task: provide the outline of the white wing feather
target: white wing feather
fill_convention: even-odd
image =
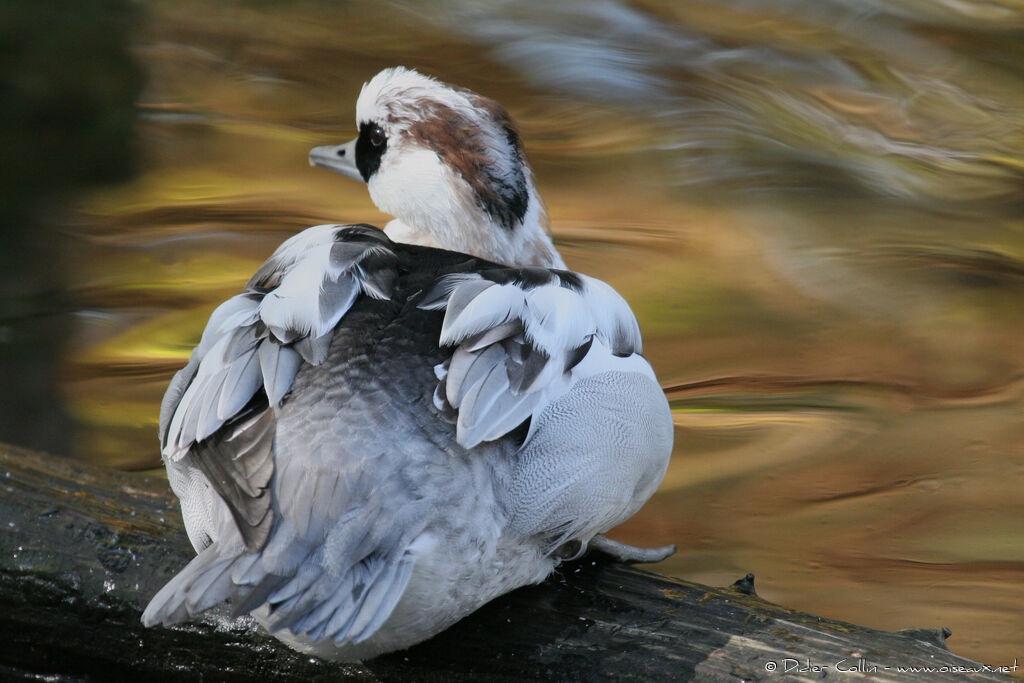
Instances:
[[[384,264],[392,265],[394,256],[383,244],[387,237],[376,238],[366,229],[324,224],[305,230],[283,243],[251,280],[246,292],[226,301],[214,311],[193,356],[198,365],[175,379],[170,390],[181,392],[177,404],[170,407],[162,433],[162,451],[172,462],[181,459],[195,443],[207,439],[244,408],[262,387],[271,407],[280,405],[303,361],[316,363],[323,359],[333,329],[361,292],[380,299],[389,295],[387,278],[365,264],[370,257],[384,258]],[[366,240],[339,241],[346,235],[365,236]],[[183,390],[175,383],[187,383]]]
[[[446,309],[440,340],[442,345],[458,345],[449,361],[434,369],[440,381],[434,400],[440,411],[457,410],[457,442],[467,448],[502,437],[564,395],[580,379],[605,371],[637,371],[654,378],[648,363],[639,355],[640,329],[628,305],[610,286],[593,278],[557,271],[503,269],[479,273],[451,275],[443,278],[420,305],[426,309]]]

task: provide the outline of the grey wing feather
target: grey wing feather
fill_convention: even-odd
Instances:
[[[142,616],[142,622],[146,626],[175,624],[219,603],[224,598],[219,598],[220,590],[209,590],[215,581],[230,581],[230,573],[223,571],[231,568],[234,559],[221,557],[216,546],[209,546],[199,554],[181,571],[157,593],[147,606]],[[198,579],[203,579],[207,589],[205,593],[198,593],[192,587],[198,583]]]
[[[542,397],[536,394],[515,394],[510,389],[507,370],[503,363],[494,366],[485,378],[476,384],[465,397],[460,409],[458,427],[462,430],[466,443],[477,443],[494,440],[503,436],[530,417]]]
[[[343,472],[276,463],[278,413],[303,363],[320,364],[329,350],[334,327],[361,292],[376,298],[389,298],[396,282],[397,258],[387,247],[388,239],[377,230],[322,225],[285,242],[250,282],[247,292],[217,309],[187,367],[177,374],[164,400],[161,431],[168,468],[196,468],[226,507],[238,540],[218,538],[157,594],[144,615],[145,624],[178,622],[232,596],[236,612],[247,612],[266,602],[271,607],[270,625],[342,640],[368,637],[390,614],[409,581],[413,560],[403,553],[422,525],[422,510],[393,524],[373,524],[332,543],[334,560],[326,561],[322,551],[327,522],[344,527],[352,488],[360,488],[359,475],[343,479]],[[265,311],[262,304],[277,288],[286,289]],[[361,486],[373,495],[385,495],[370,486]]]
[[[226,503],[247,549],[254,550],[262,546],[269,533],[272,520],[269,484],[273,468],[272,452],[275,422],[273,412],[264,407],[259,412],[245,420],[236,428],[221,430],[212,437],[195,445],[192,452],[192,461],[206,476],[215,491]]]
[[[329,225],[312,228],[287,240],[255,274],[244,293],[230,299],[215,310],[186,368],[175,376],[165,396],[161,411],[161,442],[168,467],[198,467],[207,478],[214,493],[226,503],[247,549],[259,548],[267,538],[272,518],[267,487],[273,468],[274,413],[289,390],[303,361],[316,366],[325,359],[334,327],[365,287],[361,275],[373,279],[368,286],[376,297],[389,297],[398,258],[387,247],[389,240],[378,231]],[[215,539],[217,534],[210,528],[203,532]],[[190,491],[175,491],[180,495],[195,495]],[[192,456],[188,463],[180,462],[187,454]],[[263,406],[258,410],[251,406],[254,402]]]
[[[377,577],[365,592],[357,612],[357,618],[346,624],[347,628],[330,629],[328,633],[337,644],[346,638],[355,643],[362,642],[376,631],[390,615],[401,597],[410,578],[414,563],[411,557],[406,554],[399,560],[389,562],[383,575]]]
[[[326,281],[321,287],[319,299],[320,316],[325,319],[333,320],[335,325],[339,318],[349,309],[360,292],[360,282],[352,275],[346,275],[335,281]]]
[[[311,365],[316,366],[320,365],[325,359],[331,343],[331,334],[328,333],[319,337],[303,337],[294,342],[293,347],[305,362]]]
[[[479,383],[496,367],[505,363],[506,357],[501,347],[497,345],[493,345],[478,352],[471,352],[461,347],[457,348],[451,359],[446,380],[447,389],[446,393],[449,401],[452,405],[460,405],[468,392]]]
[[[651,367],[640,355],[639,326],[624,300],[606,284],[577,274],[539,269],[496,269],[469,275],[443,278],[427,298],[432,309],[447,307],[442,334],[446,342],[458,345],[446,365],[439,366],[436,396],[440,412],[457,412],[457,440],[465,447],[500,438],[529,418],[529,430],[517,453],[513,476],[500,487],[503,509],[509,511],[511,529],[525,537],[540,537],[549,554],[569,539],[583,542],[629,517],[653,493],[666,468],[672,444],[672,415]]]
[[[302,363],[302,358],[299,353],[289,347],[271,343],[264,343],[259,346],[259,365],[263,378],[263,382],[269,403],[276,406],[288,391]]]
[[[224,378],[215,415],[219,424],[223,424],[227,420],[242,410],[263,383],[263,377],[259,362],[259,357],[254,349],[232,365]]]
[[[627,356],[639,351],[639,328],[626,302],[606,284],[577,274],[539,268],[498,268],[477,273],[461,273],[443,277],[419,304],[423,309],[445,309],[441,342],[457,344],[449,362],[438,370],[439,384],[433,398],[443,417],[457,412],[457,442],[469,449],[485,441],[497,440],[537,414],[563,394],[579,379],[583,360],[596,348],[614,347],[615,353]]]
[[[200,358],[197,353],[193,353],[185,367],[178,371],[173,377],[162,399],[159,420],[159,436],[162,449],[166,449],[170,423],[183,395],[193,380],[198,370]]]

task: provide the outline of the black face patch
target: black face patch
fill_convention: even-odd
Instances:
[[[366,183],[379,168],[381,159],[387,148],[387,138],[382,129],[377,123],[365,122],[360,125],[360,131],[356,144],[356,165],[363,179]]]

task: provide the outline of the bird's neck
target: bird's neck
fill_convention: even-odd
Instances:
[[[531,186],[528,206],[522,221],[510,228],[500,225],[477,206],[460,206],[438,212],[420,211],[413,216],[401,216],[388,223],[384,231],[393,241],[437,247],[468,254],[510,266],[537,266],[553,268],[565,268],[565,263],[553,243],[547,223],[547,214],[535,189]]]

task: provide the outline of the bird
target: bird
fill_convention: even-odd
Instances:
[[[675,548],[638,548],[611,540],[602,534],[632,516],[661,484],[673,448],[673,427],[668,402],[643,352],[639,325],[627,303],[609,284],[567,269],[552,240],[544,208],[518,132],[507,112],[495,101],[403,66],[380,71],[362,86],[356,105],[357,138],[345,144],[315,147],[308,161],[365,183],[375,206],[394,217],[383,230],[367,225],[322,224],[297,233],[279,246],[238,294],[216,307],[185,367],[173,377],[161,404],[159,436],[170,485],[180,501],[186,531],[197,555],[151,599],[141,619],[146,626],[178,624],[227,601],[234,616],[252,614],[273,635],[297,650],[330,660],[359,661],[414,645],[438,633],[500,594],[544,580],[563,562],[595,549],[627,562],[660,562]]]

